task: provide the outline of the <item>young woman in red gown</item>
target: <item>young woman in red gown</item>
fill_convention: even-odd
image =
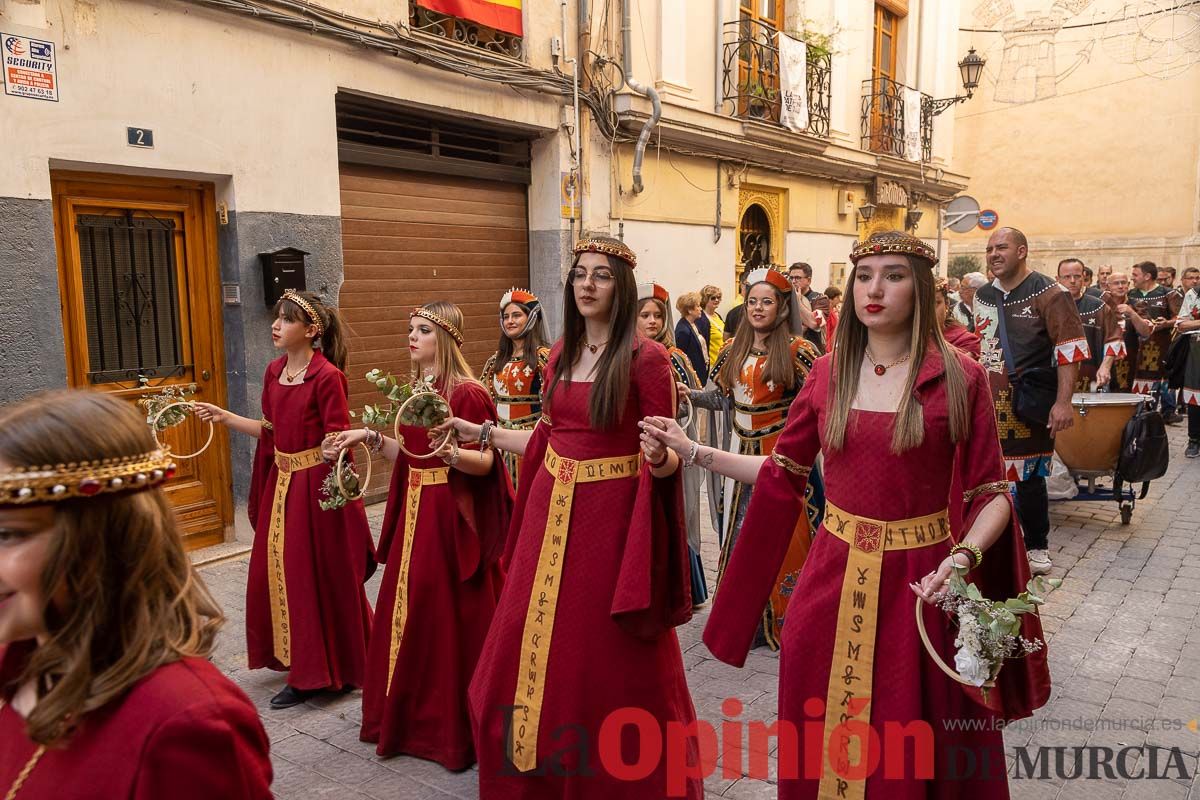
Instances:
[[[127,400],[87,391],[61,391],[34,396],[0,410],[0,797],[16,800],[88,800],[92,798],[268,800],[272,775],[268,740],[251,701],[208,660],[224,618],[183,550],[172,509],[158,487],[175,472],[170,455],[158,449],[143,418]]]
[[[291,707],[322,691],[346,691],[363,685],[371,612],[363,584],[375,570],[374,549],[362,501],[353,501],[336,510],[320,510],[320,487],[331,469],[320,450],[323,440],[349,428],[348,383],[344,372],[346,349],[340,315],[311,293],[286,293],[276,305],[271,339],[284,355],[269,364],[264,377],[260,419],[249,419],[209,404],[197,403],[198,415],[258,439],[247,507],[256,534],[250,562],[246,606],[248,666],[289,672],[285,687],[270,701],[273,708]]]
[[[500,594],[503,574],[498,562],[511,514],[512,494],[506,470],[495,454],[450,442],[435,452],[429,446],[426,429],[401,425],[405,448],[419,457],[406,455],[396,440],[377,432],[358,430],[341,433],[330,442],[328,456],[362,442],[395,463],[378,550],[379,558],[386,566],[378,599],[363,696],[362,740],[376,743],[380,757],[403,753],[438,762],[450,770],[463,770],[475,762],[467,704],[467,689]],[[461,351],[463,312],[449,302],[433,302],[413,310],[409,325],[409,352],[414,374],[431,379],[457,417],[479,423],[496,417],[496,409],[483,385],[476,380]]]
[[[670,723],[689,724],[696,718],[674,629],[691,616],[686,535],[678,460],[673,453],[652,464],[641,459],[637,422],[646,414],[674,416],[676,404],[670,361],[663,346],[635,335],[635,254],[619,240],[594,235],[580,240],[564,296],[564,336],[554,347],[546,370],[543,418],[532,433],[452,420],[458,436],[524,455],[522,473],[508,544],[506,583],[470,689],[471,717],[479,763],[480,798],[660,799],[666,796],[666,768],[660,759],[635,778],[613,774],[618,754],[629,765],[641,759],[635,735],[628,733],[604,750],[599,734],[606,719],[622,708],[661,727]],[[689,779],[682,796],[701,798],[702,781]],[[693,744],[687,754],[694,764],[699,757]]]
[[[795,591],[804,611],[789,616],[784,626],[780,668],[779,717],[797,731],[797,747],[779,754],[779,797],[789,800],[818,797],[897,798],[961,797],[987,800],[1009,796],[1000,721],[1026,717],[1048,700],[1049,680],[1044,650],[1005,666],[986,697],[947,678],[926,654],[913,619],[913,591],[929,603],[943,589],[955,563],[973,567],[968,576],[988,598],[1005,599],[1021,592],[1030,576],[1003,469],[987,375],[980,365],[944,341],[934,315],[933,251],[919,239],[893,231],[872,236],[850,255],[854,264],[833,355],[818,358],[770,458],[749,458],[691,444],[667,418],[644,421],[647,438],[686,452],[685,458],[756,485],[750,507],[723,583],[738,590],[718,592],[703,638],[716,658],[741,667],[760,619],[761,608],[788,548],[789,521],[801,517],[806,480],[816,456],[823,455],[827,506]],[[952,661],[954,633],[927,612],[929,635],[945,660]],[[903,727],[929,733],[924,754],[893,732]],[[867,745],[842,722],[867,723],[880,738]],[[1042,638],[1037,615],[1023,616],[1025,638]],[[845,766],[878,763],[866,776]],[[979,563],[969,549],[985,553]],[[951,729],[944,720],[964,721]],[[972,547],[950,550],[959,541]]]

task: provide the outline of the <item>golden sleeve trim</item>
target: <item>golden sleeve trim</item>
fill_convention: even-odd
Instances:
[[[772,461],[787,471],[797,475],[807,477],[811,471],[811,467],[805,467],[776,451],[771,454]]]
[[[1008,491],[1009,483],[1006,481],[997,481],[981,485],[964,493],[964,503],[969,503],[976,497],[987,494],[997,494]]]
[[[273,431],[273,423],[265,418],[261,418],[261,424],[264,429]]]

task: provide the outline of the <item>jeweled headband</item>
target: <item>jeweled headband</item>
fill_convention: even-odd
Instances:
[[[500,301],[500,309],[502,313],[508,304],[516,303],[526,306],[535,306],[539,304],[539,298],[528,290],[514,287],[504,294]]]
[[[174,475],[176,466],[168,452],[155,450],[146,453],[117,458],[33,467],[23,467],[0,474],[0,506],[39,504],[107,493],[139,491],[159,485]]]
[[[292,291],[285,291],[281,299],[291,301],[303,310],[317,329],[317,337],[321,336],[323,332],[323,326],[320,317],[312,304],[299,295]]]
[[[849,256],[852,263],[857,264],[859,260],[865,257],[884,254],[902,254],[916,257],[925,260],[931,268],[938,263],[938,258],[933,248],[917,237],[895,231],[876,233],[855,246]]]
[[[585,237],[577,241],[573,251],[576,256],[585,252],[596,252],[615,257],[625,262],[632,268],[636,268],[637,256],[630,248],[621,241],[609,238]]]
[[[422,307],[418,307],[413,309],[410,316],[419,316],[426,319],[441,328],[452,337],[456,344],[460,347],[464,344],[464,337],[457,327],[453,325],[450,321],[431,311]]]
[[[786,275],[782,272],[772,267],[760,267],[747,274],[744,282],[747,287],[763,282],[767,282],[782,293],[789,295],[792,291],[792,286]]]

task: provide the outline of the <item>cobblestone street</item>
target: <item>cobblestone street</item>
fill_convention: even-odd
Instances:
[[[1114,503],[1052,502],[1051,556],[1062,586],[1049,597],[1043,612],[1054,688],[1051,702],[1034,717],[1007,730],[1010,775],[1013,770],[1012,748],[1099,746],[1181,748],[1188,778],[1121,780],[1017,779],[1011,783],[1014,798],[1152,798],[1164,800],[1200,795],[1196,753],[1200,748],[1196,719],[1200,714],[1200,505],[1197,501],[1200,461],[1183,460],[1183,431],[1171,428],[1173,463],[1166,477],[1154,483],[1146,500],[1139,502],[1131,524],[1123,527]],[[230,617],[214,659],[258,704],[271,739],[275,773],[274,792],[278,798],[477,798],[475,771],[451,774],[438,765],[406,757],[379,759],[358,737],[361,693],[321,699],[283,711],[269,711],[266,701],[283,686],[282,674],[245,669],[243,611],[247,556],[202,566],[202,574]],[[699,639],[707,614],[703,611],[678,633],[698,715],[715,724],[721,720],[720,703],[735,696],[747,705],[741,719],[776,719],[778,658],[762,650],[752,653],[743,671],[714,661]],[[717,774],[706,780],[707,795],[734,798],[775,798],[775,784],[751,779],[725,780]],[[717,559],[715,534],[706,529],[704,560],[712,587]],[[378,574],[367,589],[373,601],[378,590]],[[383,506],[369,510],[377,529]],[[1133,769],[1150,768],[1145,754]],[[1167,730],[1153,720],[1172,720]],[[1168,759],[1158,758],[1160,771]]]

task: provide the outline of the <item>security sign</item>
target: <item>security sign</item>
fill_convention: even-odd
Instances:
[[[3,80],[6,95],[58,102],[58,96],[54,43],[0,32],[0,51],[3,57]]]
[[[978,221],[978,227],[983,230],[992,230],[998,225],[998,213],[990,209],[984,209],[979,212]]]

